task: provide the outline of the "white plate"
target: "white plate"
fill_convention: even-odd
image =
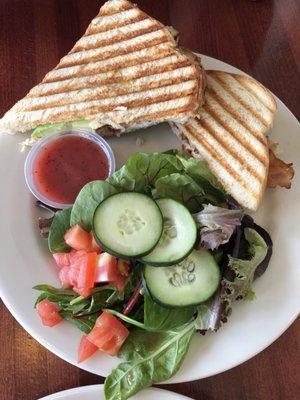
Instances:
[[[278,98],[278,113],[274,123],[273,134],[274,139],[280,141],[280,148],[285,160],[294,162],[296,174],[291,190],[280,189],[267,191],[264,202],[256,216],[256,220],[269,231],[274,242],[274,254],[268,270],[254,285],[257,298],[252,302],[240,302],[234,305],[233,314],[225,325],[218,332],[203,336],[195,335],[188,356],[178,374],[169,381],[174,383],[204,378],[232,368],[254,356],[268,346],[282,334],[296,318],[300,308],[299,283],[300,279],[299,256],[300,234],[300,191],[298,173],[300,173],[300,138],[299,125],[296,119]],[[17,145],[23,138],[19,136],[10,137],[2,135],[0,139],[0,182],[1,186],[0,209],[0,244],[1,248],[0,271],[0,294],[6,306],[23,327],[37,340],[49,350],[70,363],[76,365],[76,355],[81,332],[66,322],[52,329],[43,327],[33,308],[37,293],[31,289],[37,283],[59,284],[55,267],[47,250],[47,244],[40,238],[36,224],[36,219],[39,212],[34,205],[33,199],[26,187],[23,175],[23,169],[25,154],[21,154]],[[139,133],[128,134],[121,138],[110,139],[110,143],[115,153],[118,165],[122,165],[130,153],[138,151],[159,151],[178,146],[178,140],[171,132],[167,125],[160,125]],[[106,376],[118,363],[117,359],[100,353],[80,365],[80,367],[95,374]],[[240,71],[220,61],[203,56],[203,64],[207,68],[236,72]],[[143,137],[146,141],[142,148],[136,148],[135,141],[137,136]]]
[[[103,385],[93,385],[89,386],[81,387],[63,391],[41,398],[40,400],[105,400]],[[151,388],[144,390],[132,397],[132,400],[191,400],[191,399],[173,392],[168,391],[156,388]]]

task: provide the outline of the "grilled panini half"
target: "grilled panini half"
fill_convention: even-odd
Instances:
[[[51,72],[5,115],[0,122],[1,131],[11,133],[28,131],[40,125],[83,119],[89,120],[93,128],[108,126],[119,132],[152,125],[166,120],[183,121],[195,114],[203,101],[203,73],[198,61],[178,48],[174,38],[167,27],[140,10],[137,6],[126,0],[110,0],[105,3],[88,27],[84,35]]]
[[[190,118],[186,123],[172,125],[176,133],[181,137],[184,148],[190,152],[197,158],[204,159],[227,191],[244,207],[253,210],[257,208],[262,199],[267,180],[269,161],[268,145],[265,135],[272,124],[276,110],[276,103],[271,93],[262,85],[251,77],[217,71],[206,71],[207,85],[205,96],[205,103],[195,118]]]

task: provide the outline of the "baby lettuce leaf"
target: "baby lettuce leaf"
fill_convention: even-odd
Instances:
[[[78,224],[84,229],[89,231],[92,227],[92,223],[93,215],[97,206],[106,198],[118,192],[112,185],[111,186],[108,182],[99,180],[90,182],[83,187],[79,193],[72,208],[70,222],[71,226]]]
[[[129,191],[127,192],[135,191],[136,182],[135,178],[131,175],[126,166],[127,165],[123,165],[123,166],[107,179],[107,182],[111,184],[118,192],[123,192]]]
[[[158,330],[156,331],[170,330],[180,326],[182,326],[191,320],[195,312],[195,307],[185,307],[173,309],[163,307],[154,302],[148,295],[144,295],[144,321],[145,329]]]
[[[198,314],[195,322],[197,329],[206,331],[207,330],[215,331],[220,328],[222,322],[226,322],[228,317],[231,313],[233,300],[252,300],[255,296],[251,286],[257,269],[266,259],[269,263],[268,250],[268,245],[259,233],[255,230],[251,228],[245,228],[242,235],[235,235],[234,242],[234,246],[232,254],[242,257],[247,256],[247,259],[238,258],[229,255],[227,264],[223,271],[223,278],[219,288],[213,297],[206,302],[197,307]],[[238,227],[238,233],[241,233],[241,229]],[[241,242],[240,237],[244,238]]]
[[[197,212],[202,208],[202,204],[205,196],[205,193],[202,187],[195,182],[192,178],[187,175],[182,174],[178,173],[173,173],[169,175],[162,177],[156,181],[155,185],[155,189],[153,192],[154,198],[160,198],[164,197],[171,198],[182,203],[192,212]]]
[[[161,153],[136,153],[129,158],[123,167],[109,178],[108,177],[108,182],[112,184],[118,191],[134,191],[143,193],[148,191],[150,187],[153,187],[156,181],[161,177],[166,176],[175,172],[179,172],[182,168],[181,163],[174,156]]]
[[[48,239],[48,246],[51,253],[64,252],[70,252],[70,247],[65,243],[64,236],[67,231],[70,227],[70,220],[71,212],[72,208],[68,208],[61,211],[57,211],[54,216],[54,218],[50,227]]]
[[[211,171],[207,165],[203,160],[196,159],[184,153],[178,153],[177,158],[179,159],[183,166],[184,171],[190,176],[198,183],[205,186],[205,185],[209,184],[213,189],[217,190],[219,196],[223,197],[223,200],[225,200],[225,190],[215,176]]]
[[[252,289],[252,284],[256,268],[258,267],[265,258],[267,254],[267,245],[261,236],[252,228],[245,228],[244,231],[245,237],[249,244],[249,252],[252,257],[248,260],[244,260],[230,256],[229,257],[229,268],[235,273],[235,277],[233,281],[224,278],[224,284],[226,288],[223,298],[230,305],[233,299],[252,300],[255,296],[255,295]]]
[[[178,151],[173,151],[173,153],[181,163],[183,168],[183,171],[189,176],[204,189],[205,193],[205,200],[215,205],[222,205],[226,200],[227,195],[224,189],[220,183],[203,160],[197,159],[184,152],[176,150]]]
[[[153,333],[138,329],[133,329],[118,355],[127,361],[122,363],[115,369],[111,373],[106,379],[104,388],[105,394],[107,400],[125,400],[144,388],[168,379],[174,375],[179,369],[188,350],[191,339],[195,332],[195,326],[192,322],[191,324],[184,326],[181,330],[158,333]]]
[[[197,317],[195,323],[197,330],[205,331],[209,330],[211,331],[215,331],[220,328],[222,320],[222,313],[224,308],[221,299],[221,287],[212,298],[197,307]]]
[[[237,226],[241,225],[241,219],[243,215],[243,210],[240,209],[232,210],[225,208],[213,206],[212,204],[204,205],[204,209],[194,215],[194,218],[198,224],[201,228],[200,233],[200,245],[208,249],[215,250],[221,245],[227,243],[230,239],[236,227]]]

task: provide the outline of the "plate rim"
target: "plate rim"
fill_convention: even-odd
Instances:
[[[81,386],[68,389],[53,393],[45,396],[37,400],[64,400],[64,395],[81,394],[89,393],[91,394],[96,393],[104,388],[104,384],[95,384],[93,385]],[[176,392],[156,387],[150,387],[142,390],[145,391],[158,394],[162,392],[166,396],[171,393],[179,399],[177,400],[194,400],[191,398]]]

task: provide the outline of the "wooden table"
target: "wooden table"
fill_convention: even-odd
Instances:
[[[168,25],[174,25],[181,33],[180,43],[191,49],[227,62],[249,73],[270,88],[291,110],[296,116],[300,117],[300,85],[299,76],[300,54],[300,0],[258,0],[135,0],[142,8]],[[103,1],[91,0],[0,0],[0,116],[44,76],[71,47],[74,42],[83,32]],[[214,377],[189,383],[171,385],[166,388],[200,400],[266,400],[295,400],[300,396],[299,373],[299,354],[300,324],[299,319],[273,344],[257,356],[240,366]],[[72,366],[47,351],[28,335],[1,304],[0,312],[0,400],[32,400],[57,391],[82,385],[101,383],[103,379]]]

